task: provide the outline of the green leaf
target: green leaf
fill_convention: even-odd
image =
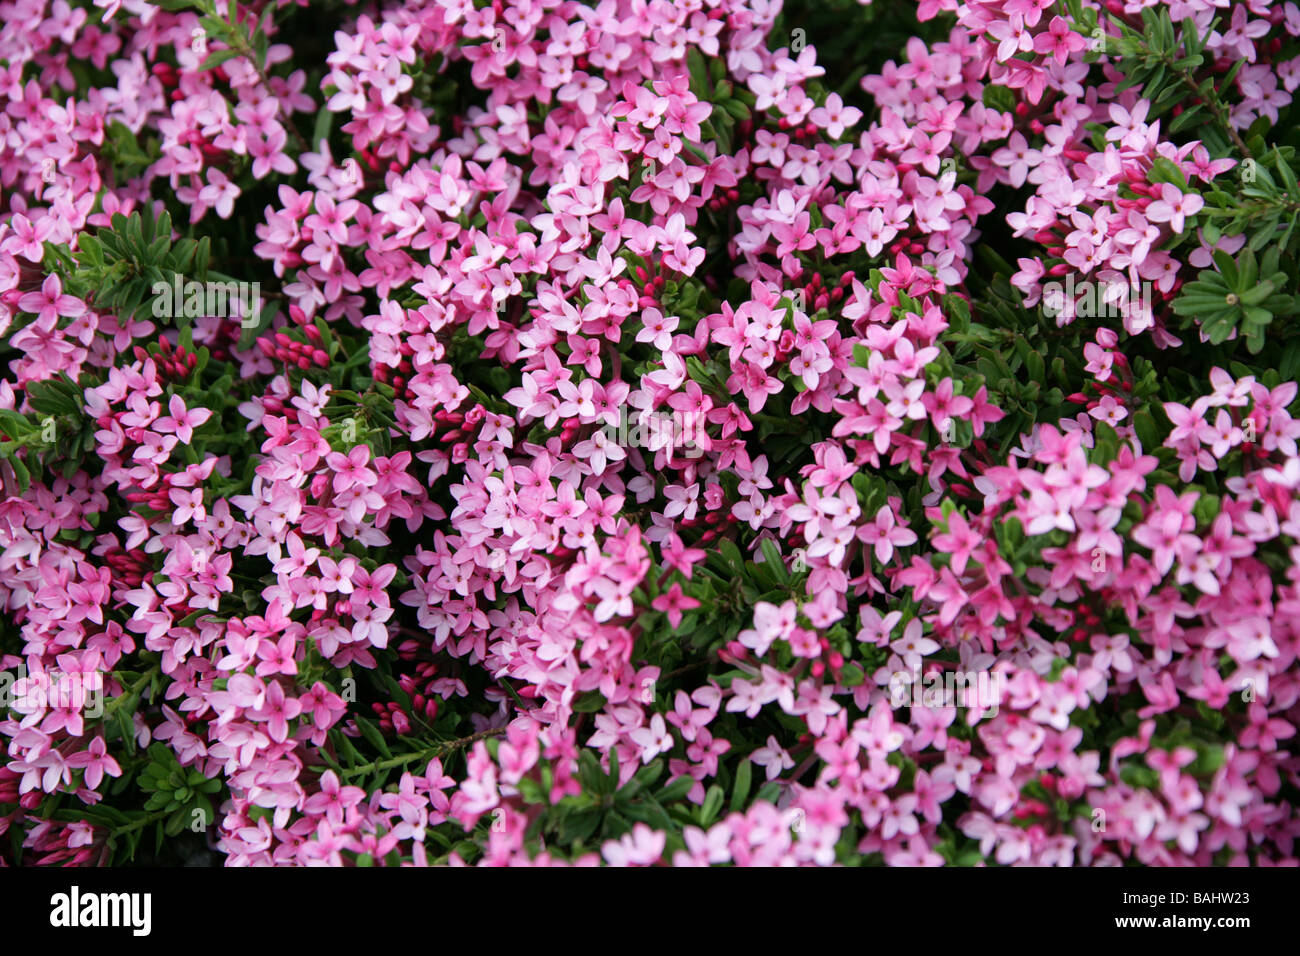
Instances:
[[[653,786],[665,769],[662,760],[654,760],[636,773],[633,777],[633,781],[638,787],[647,788]]]
[[[1267,325],[1272,322],[1273,317],[1271,312],[1258,306],[1248,305],[1243,305],[1242,312],[1247,323],[1259,325]]]
[[[785,565],[773,540],[769,538],[764,538],[761,543],[761,547],[764,557],[764,567],[769,568],[782,586],[788,585],[790,580],[789,572]]]
[[[744,121],[750,119],[752,115],[748,107],[743,103],[736,99],[727,99],[721,104],[724,111],[738,121]]]
[[[734,812],[743,810],[752,783],[753,763],[749,760],[743,760],[737,770],[732,796],[730,803],[730,809]]]
[[[1221,249],[1217,249],[1211,254],[1221,274],[1226,282],[1228,288],[1235,288],[1239,286],[1239,274],[1237,264],[1229,254]]]
[[[594,752],[590,750],[584,750],[580,753],[578,761],[579,780],[585,791],[592,793],[601,793],[605,782],[605,776],[600,767]]]
[[[240,50],[228,48],[226,49],[210,51],[199,68],[202,71],[213,69],[221,64],[237,57],[241,56]]]
[[[573,811],[561,819],[558,832],[560,841],[567,844],[571,843],[584,842],[590,838],[601,823],[602,813],[599,809],[591,808]]]
[[[20,494],[25,493],[31,485],[31,476],[25,464],[18,457],[10,456],[5,460],[12,469],[16,479]]]
[[[744,558],[734,542],[728,538],[721,538],[718,543],[719,552],[729,567],[737,573],[743,573],[745,566]]]
[[[364,736],[384,757],[389,758],[393,756],[377,725],[365,717],[357,716],[353,719]]]
[[[699,48],[691,45],[687,57],[687,62],[692,91],[700,99],[707,100],[710,89],[708,66]]]
[[[1138,437],[1142,444],[1144,450],[1148,451],[1160,447],[1161,443],[1158,430],[1153,416],[1147,410],[1141,410],[1134,414],[1134,427]]]
[[[1257,260],[1254,251],[1248,248],[1242,255],[1237,263],[1238,269],[1238,279],[1233,285],[1240,292],[1244,292],[1254,286],[1258,278],[1259,273]]]
[[[700,819],[703,826],[707,828],[712,824],[723,804],[725,795],[721,787],[715,784],[707,790],[701,810]]]
[[[13,410],[0,408],[0,430],[12,441],[20,441],[22,437],[35,429],[28,418]]]
[[[1002,86],[989,84],[984,87],[982,94],[983,104],[988,108],[1007,113],[1012,112],[1015,108],[1018,98],[1014,91]]]
[[[1170,132],[1174,133],[1178,133],[1191,126],[1201,121],[1201,115],[1203,108],[1203,104],[1195,104],[1173,119],[1170,125]]]
[[[1282,156],[1278,148],[1274,145],[1273,157],[1274,163],[1287,193],[1293,196],[1300,191],[1295,173],[1290,164]]]
[[[661,804],[671,804],[683,799],[693,787],[696,780],[688,774],[679,777],[659,791],[657,798]],[[714,787],[718,790],[720,804],[721,801],[721,789]]]
[[[28,383],[26,387],[29,402],[34,410],[44,415],[78,414],[80,410],[76,403],[64,391],[48,381],[34,381]]]
[[[1278,369],[1279,374],[1283,380],[1290,380],[1296,377],[1297,372],[1300,372],[1300,339],[1293,339],[1287,346],[1283,353]]]
[[[1240,300],[1243,305],[1248,306],[1258,306],[1268,299],[1275,287],[1271,281],[1265,280],[1254,287],[1245,291],[1240,294]]]
[[[319,149],[321,142],[328,140],[332,126],[333,114],[328,108],[322,107],[316,118],[313,130],[311,144],[314,149]]]
[[[241,350],[250,348],[256,339],[268,328],[277,311],[276,300],[272,299],[264,303],[257,322],[251,326],[243,329],[238,346]]]

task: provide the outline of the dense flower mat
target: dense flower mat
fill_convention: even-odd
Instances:
[[[413,0],[375,4],[8,0],[0,4],[0,601],[1,854],[8,863],[436,864],[1295,864],[1300,611],[1296,171],[1300,12],[1295,2],[704,0]]]

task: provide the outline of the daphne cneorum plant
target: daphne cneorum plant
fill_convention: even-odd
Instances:
[[[0,829],[14,865],[431,865],[1255,865],[1295,863],[1298,580],[1296,123],[1300,22],[1291,4],[1019,2],[412,0],[375,5],[75,0],[0,26],[5,203],[0,208],[0,736]]]

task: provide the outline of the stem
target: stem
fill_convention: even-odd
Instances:
[[[109,839],[114,839],[120,836],[167,817],[173,811],[167,811],[155,811],[140,819],[112,830],[109,835]]]
[[[814,751],[798,766],[787,780],[783,781],[788,786],[797,783],[814,763],[818,760],[818,755]]]
[[[136,697],[146,683],[151,681],[154,671],[150,670],[140,677],[138,681],[123,693],[112,699],[105,708],[104,715],[105,720],[112,716],[116,709],[121,706],[123,701]]]
[[[661,681],[666,682],[686,673],[714,663],[712,659],[706,659],[678,668],[661,677]]]
[[[443,742],[427,750],[362,765],[346,770],[343,775],[346,779],[375,771],[386,770],[419,760],[429,760],[486,738],[503,735],[506,731],[506,727],[482,731],[456,740]]]

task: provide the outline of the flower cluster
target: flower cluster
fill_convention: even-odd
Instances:
[[[12,836],[12,862],[75,865],[207,860],[232,865],[1125,865],[1296,864],[1300,692],[1300,420],[1297,402],[1297,160],[1269,138],[1289,128],[1300,71],[1300,7],[1253,0],[855,3],[850,0],[394,0],[373,6],[222,0],[1,0],[0,89],[0,440],[0,834]],[[185,308],[150,308],[181,276],[207,292]],[[55,676],[98,694],[34,695]],[[1149,289],[1115,312],[1103,307],[1119,289]],[[903,34],[904,49],[876,49],[874,38]]]

